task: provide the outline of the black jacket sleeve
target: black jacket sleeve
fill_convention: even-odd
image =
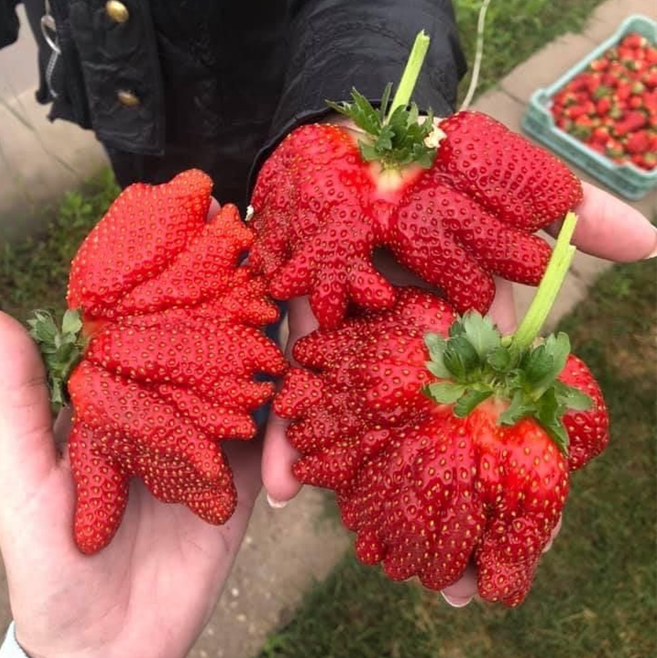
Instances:
[[[19,24],[15,9],[19,0],[0,0],[0,49],[15,42],[18,36]]]
[[[279,104],[271,125],[269,140],[255,162],[255,171],[270,151],[288,132],[298,125],[319,119],[329,112],[325,100],[348,101],[351,88],[355,87],[374,103],[378,102],[387,82],[398,83],[417,33],[423,29],[431,36],[431,43],[413,97],[422,110],[432,109],[437,116],[444,116],[453,113],[456,97],[457,83],[467,70],[459,42],[451,0],[294,0],[291,4],[292,17],[288,39],[287,71]]]

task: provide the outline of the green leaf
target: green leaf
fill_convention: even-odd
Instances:
[[[462,385],[451,382],[436,382],[428,385],[425,389],[425,391],[428,397],[441,404],[452,404],[462,396],[466,388]]]
[[[407,114],[406,125],[407,129],[412,129],[416,126],[419,126],[419,109],[416,103],[412,103],[410,109]]]
[[[521,419],[533,413],[535,406],[529,401],[525,399],[525,396],[521,390],[516,390],[512,398],[510,405],[499,417],[498,422],[503,425],[512,426],[516,424]]]
[[[527,353],[521,364],[521,368],[524,372],[525,380],[530,387],[535,388],[538,383],[551,378],[553,374],[554,359],[547,351],[545,345],[540,345]]]
[[[426,368],[435,376],[441,379],[448,379],[452,377],[452,375],[441,360],[441,362],[431,361],[425,363]]]
[[[65,401],[63,392],[64,388],[62,379],[58,377],[52,377],[50,380],[50,393],[51,403],[54,405],[60,406],[64,405]]]
[[[458,417],[465,417],[476,407],[482,402],[493,395],[493,390],[479,390],[469,389],[460,397],[454,406],[453,413]]]
[[[382,95],[380,107],[379,112],[379,116],[382,124],[387,112],[393,87],[392,83],[388,83],[385,87]]]
[[[470,311],[463,316],[462,322],[465,336],[467,337],[482,360],[485,360],[489,352],[499,347],[501,338],[499,332],[488,317],[485,317],[475,311]]]
[[[437,334],[427,334],[424,338],[425,343],[429,351],[431,361],[426,362],[426,366],[429,371],[437,377],[444,379],[452,378],[452,374],[445,365],[443,357],[447,344],[445,340]]]
[[[52,314],[46,311],[35,311],[34,318],[28,320],[28,324],[31,328],[30,333],[37,343],[47,370],[51,403],[55,411],[67,401],[66,383],[72,370],[82,357],[86,346],[86,338],[81,334],[82,324],[79,312],[69,310],[63,316],[60,330]]]
[[[359,144],[360,151],[362,156],[365,161],[374,161],[379,159],[379,155],[374,146],[365,142],[360,139]]]
[[[564,411],[563,407],[559,402],[554,388],[550,388],[540,399],[538,409],[535,415],[540,424],[548,433],[563,453],[567,455],[569,439],[566,429],[561,419]]]
[[[344,102],[338,103],[327,101],[327,105],[334,110],[348,117],[360,128],[373,136],[373,143],[365,146],[361,143],[361,153],[365,161],[380,160],[385,166],[399,168],[414,162],[425,168],[430,167],[435,159],[436,149],[427,147],[424,141],[426,137],[433,129],[433,114],[429,110],[429,118],[420,125],[419,120],[419,110],[416,104],[411,104],[410,107],[398,106],[386,122],[386,118],[392,86],[388,84],[383,92],[380,109],[374,109],[370,102],[354,88],[351,93],[353,103]]]
[[[527,383],[539,396],[555,382],[565,365],[570,351],[570,342],[568,336],[561,331],[557,336],[550,335],[543,344],[530,353],[525,371]]]
[[[465,329],[463,323],[463,318],[461,317],[454,322],[450,325],[449,332],[449,336],[452,338],[460,336],[465,333]]]
[[[565,407],[577,411],[588,411],[593,405],[593,401],[588,395],[578,389],[557,381],[554,385],[556,396],[559,403]]]
[[[507,372],[505,377],[506,381],[507,388],[513,391],[517,389],[520,390],[524,390],[525,387],[524,382],[524,373],[520,368],[516,368]]]
[[[407,117],[408,119],[408,110],[402,106],[398,106],[395,110],[386,124],[394,131],[396,137],[403,140],[408,124]]]
[[[68,309],[64,314],[62,322],[62,330],[64,334],[77,334],[82,328],[82,322],[79,310],[72,310]]]
[[[34,312],[35,317],[27,322],[30,327],[31,327],[30,334],[38,342],[53,342],[58,333],[57,327],[51,313],[39,310]]]
[[[394,135],[392,128],[388,125],[382,127],[376,142],[375,144],[375,148],[377,152],[384,152],[388,150],[392,149],[392,142]]]
[[[327,105],[332,109],[350,118],[358,127],[371,134],[376,136],[381,126],[381,118],[378,112],[372,106],[366,98],[356,90],[352,89],[351,95],[354,102],[352,103],[345,102],[337,103],[331,101],[327,101]]]
[[[506,371],[511,364],[512,358],[508,349],[500,346],[492,350],[487,354],[486,359],[487,363],[496,371],[501,373]]]
[[[445,344],[445,340],[439,334],[433,333],[427,333],[424,337],[424,341],[427,347],[431,351],[437,346],[441,346],[441,350]]]
[[[571,351],[570,341],[568,335],[560,331],[555,338],[554,334],[547,337],[545,344],[548,351],[552,356],[554,360],[554,367],[557,372],[556,377],[560,374],[565,366],[569,355]]]
[[[568,456],[569,450],[569,439],[567,431],[561,419],[556,417],[550,424],[541,421],[541,424],[550,436],[562,453],[566,456]]]
[[[478,355],[475,349],[465,336],[458,336],[449,340],[443,356],[443,360],[445,365],[458,381],[465,381],[474,374],[480,363]]]
[[[413,150],[410,157],[410,161],[415,163],[426,170],[432,167],[437,151],[434,147],[430,149],[419,145],[414,145]]]

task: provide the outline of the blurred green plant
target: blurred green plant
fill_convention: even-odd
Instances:
[[[70,263],[79,245],[90,230],[100,219],[120,191],[110,170],[106,169],[90,180],[79,190],[69,192],[65,195],[41,238],[31,238],[17,244],[3,244],[0,253],[0,309],[7,312],[24,321],[33,308],[52,308],[60,311],[64,308],[68,274]]]
[[[478,94],[490,88],[519,63],[525,60],[534,52],[558,36],[567,32],[577,32],[584,26],[592,11],[603,0],[503,0],[492,0],[487,11],[484,38],[483,61],[477,90]],[[476,44],[477,22],[482,0],[453,0],[461,41],[468,64],[472,66]],[[469,72],[462,82],[459,89],[461,100],[465,95],[470,79]]]

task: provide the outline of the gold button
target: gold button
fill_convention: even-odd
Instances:
[[[111,19],[117,23],[125,23],[129,17],[129,12],[127,8],[123,3],[116,0],[110,0],[105,4],[106,13]]]
[[[140,105],[140,100],[138,96],[134,93],[130,91],[126,90],[119,90],[117,93],[117,98],[121,104],[127,107],[134,107]]]

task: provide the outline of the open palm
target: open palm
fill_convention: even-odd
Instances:
[[[583,252],[612,261],[629,262],[657,255],[657,232],[641,213],[610,194],[588,183],[583,183],[584,196],[576,211],[580,218],[572,241]],[[266,433],[262,469],[263,481],[272,507],[283,507],[302,487],[292,474],[292,465],[299,456],[286,438],[287,422],[271,412]],[[489,313],[503,333],[509,334],[516,330],[516,318],[512,283],[502,279],[496,279],[496,295]],[[286,352],[289,358],[295,341],[314,330],[318,326],[306,297],[289,301],[289,336]],[[477,591],[474,570],[469,568],[462,579],[443,592],[450,603],[457,606],[467,604]],[[390,258],[383,258],[374,264],[394,285],[426,285],[413,274],[401,268]],[[560,225],[551,225],[547,232],[556,237]],[[553,536],[559,531],[559,524]]]
[[[17,638],[31,658],[90,658],[101,657],[180,658],[186,655],[211,614],[241,542],[260,483],[260,447],[258,442],[230,442],[227,452],[235,473],[239,504],[234,515],[226,525],[216,528],[200,520],[184,506],[158,503],[140,482],[133,481],[123,522],[110,545],[92,557],[84,556],[75,545],[72,532],[75,491],[65,446],[56,447],[43,369],[38,352],[20,324],[0,313],[0,497],[0,544],[6,568]],[[56,437],[65,442],[67,427],[61,422]]]

